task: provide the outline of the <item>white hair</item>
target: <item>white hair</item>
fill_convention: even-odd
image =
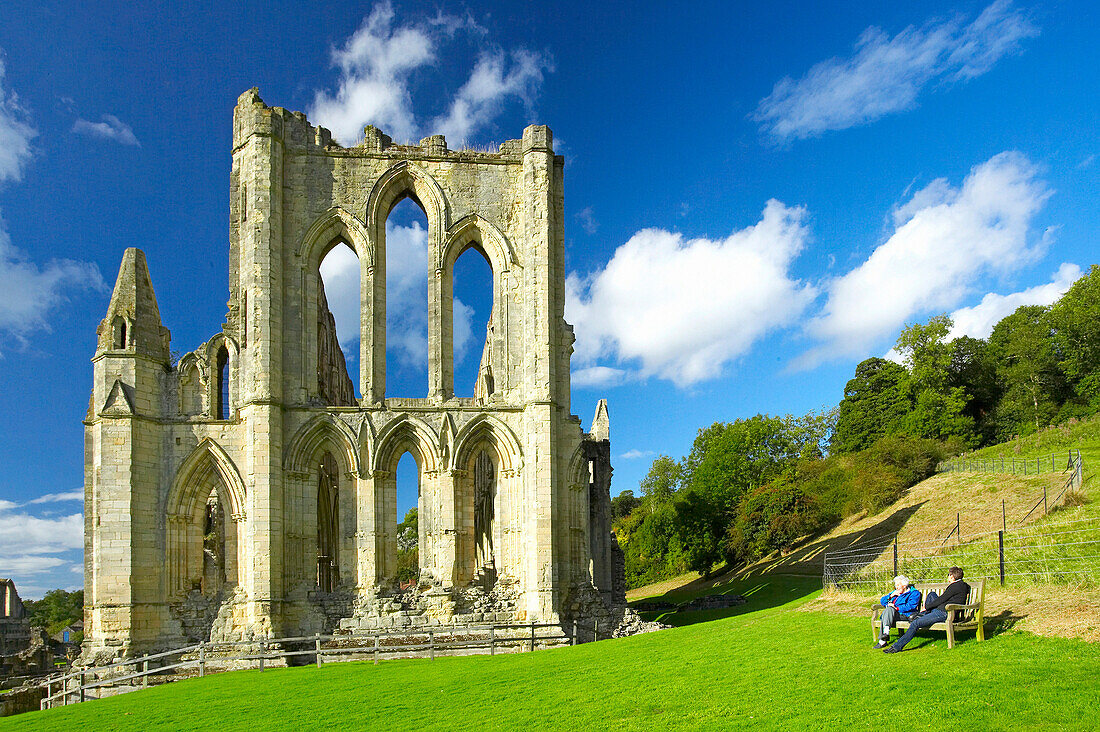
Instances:
[[[909,579],[909,578],[903,575],[899,575],[894,578],[894,584],[895,588],[908,587],[912,584]]]

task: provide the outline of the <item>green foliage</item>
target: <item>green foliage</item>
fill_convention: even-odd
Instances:
[[[409,509],[404,519],[397,527],[397,568],[396,577],[400,583],[414,581],[418,578],[419,571],[418,534],[418,509],[414,507]]]
[[[662,502],[670,499],[680,485],[683,475],[681,465],[670,457],[662,454],[654,460],[649,471],[640,483],[639,487],[641,494],[657,502]]]
[[[989,339],[989,350],[996,365],[996,375],[1003,392],[991,416],[994,438],[1002,442],[1016,434],[1031,434],[1050,423],[1057,414],[1066,397],[1067,385],[1055,351],[1048,309],[1040,306],[1022,306],[1013,313],[1001,320],[994,328]]]
[[[1079,279],[1051,309],[1050,314],[1055,349],[1061,359],[1061,366],[1070,383],[1081,400],[1091,405],[1093,412],[1100,410],[1100,266],[1093,264],[1088,274]]]
[[[632,490],[624,490],[617,496],[611,499],[611,511],[613,523],[619,521],[627,516],[642,503],[642,499],[635,496]]]
[[[855,376],[847,382],[843,398],[838,409],[838,416],[830,447],[833,452],[853,452],[868,448],[878,438],[899,431],[906,415],[910,409],[909,376],[905,368],[895,363],[877,357],[864,360],[856,367]]]
[[[30,625],[34,627],[45,627],[49,633],[54,633],[66,626],[83,620],[84,595],[83,590],[68,592],[59,588],[46,593],[42,599],[37,601],[25,600],[23,602]]]
[[[791,546],[798,538],[817,530],[822,522],[821,512],[813,496],[809,495],[802,486],[787,479],[778,479],[750,493],[739,505],[736,519],[729,528],[729,541],[731,553],[741,559],[752,560],[765,556],[775,549]]]
[[[902,431],[919,437],[943,440],[953,436],[961,437],[969,443],[977,443],[975,421],[965,414],[970,399],[964,387],[950,386],[953,347],[945,340],[954,322],[946,314],[932,317],[927,324],[909,324],[901,333],[895,347],[902,356],[909,371],[912,408],[904,419]]]

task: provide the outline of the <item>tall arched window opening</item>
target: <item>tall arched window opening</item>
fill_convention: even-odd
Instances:
[[[218,420],[228,420],[230,416],[230,387],[229,356],[227,348],[223,345],[217,350],[216,365],[217,380],[216,401],[214,413]]]
[[[386,222],[385,232],[386,284],[386,396],[405,397],[422,397],[428,394],[428,221],[422,206],[413,198],[407,196],[392,208]]]
[[[358,384],[359,358],[361,332],[360,279],[360,262],[354,250],[343,241],[338,241],[326,254],[319,265],[317,320],[317,362],[318,396],[328,406],[356,406],[359,395]]]
[[[127,348],[127,324],[125,320],[122,316],[116,316],[112,324],[113,330],[113,342],[112,347],[116,350],[121,350]]]
[[[497,580],[496,552],[494,545],[494,536],[496,524],[497,472],[493,459],[486,450],[480,450],[473,461],[473,515],[474,581],[489,587]]]
[[[339,540],[339,470],[337,462],[330,452],[325,452],[322,456],[319,467],[317,499],[317,587],[324,592],[333,592],[339,584],[338,560]]]
[[[397,566],[396,579],[401,584],[415,583],[419,575],[419,468],[411,452],[405,452],[399,460],[396,473]]]
[[[452,289],[451,328],[453,368],[453,395],[461,397],[475,396],[486,400],[495,390],[495,375],[491,355],[492,341],[495,336],[492,315],[494,301],[492,268],[485,254],[476,246],[470,246],[459,256],[453,267],[451,277]]]

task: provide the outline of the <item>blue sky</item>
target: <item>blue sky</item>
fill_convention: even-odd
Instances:
[[[549,124],[566,163],[566,233],[570,294],[567,317],[577,330],[572,410],[588,423],[598,397],[610,399],[616,491],[635,487],[655,454],[683,455],[700,426],[760,413],[800,413],[836,404],[856,362],[888,351],[902,326],[940,312],[955,313],[958,332],[984,337],[992,323],[1021,304],[1051,302],[1097,258],[1100,103],[1100,18],[1093,2],[834,3],[548,4],[279,3],[96,4],[10,0],[0,7],[0,377],[5,399],[0,422],[0,576],[13,576],[26,596],[81,583],[82,424],[91,385],[90,355],[124,247],[144,248],[174,351],[188,352],[217,332],[226,312],[230,113],[239,93],[256,85],[267,103],[305,112],[349,143],[366,122],[409,140],[444,131],[451,146],[499,144],[534,122]],[[403,242],[408,282],[393,284],[394,327],[409,335],[387,355],[399,387],[416,396],[420,297],[415,267],[421,214],[398,210],[390,223]],[[457,325],[470,331],[459,383],[475,374],[487,310],[480,263],[466,261]],[[332,262],[335,277],[356,263]],[[335,282],[331,300],[348,308]]]

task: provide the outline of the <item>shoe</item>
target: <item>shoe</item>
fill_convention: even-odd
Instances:
[[[883,652],[889,654],[896,653],[900,652],[900,649],[895,648],[891,646],[892,647],[889,647],[885,648]]]
[[[888,644],[888,640],[881,639],[872,647],[875,649],[884,649]]]

